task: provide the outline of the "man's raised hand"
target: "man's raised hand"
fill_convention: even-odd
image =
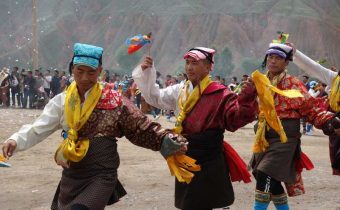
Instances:
[[[152,67],[153,63],[153,61],[152,57],[148,56],[146,56],[141,65],[141,67],[143,71],[147,69]]]

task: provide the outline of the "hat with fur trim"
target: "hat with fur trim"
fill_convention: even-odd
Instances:
[[[293,59],[293,48],[287,45],[278,43],[270,43],[269,48],[266,52],[266,56],[267,55],[275,54],[281,57],[290,61],[294,60]]]

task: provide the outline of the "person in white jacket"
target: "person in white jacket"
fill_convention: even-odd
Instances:
[[[336,85],[339,86],[339,82],[335,79],[340,76],[340,71],[337,72],[330,69],[324,67],[298,50],[296,48],[293,43],[286,43],[293,48],[294,52],[294,57],[293,62],[301,69],[310,76],[316,78],[325,84],[332,89],[332,86]],[[333,175],[340,175],[340,128],[334,130],[334,134],[329,136],[329,140],[330,156],[333,171]],[[335,110],[338,108],[331,107],[333,111],[337,112],[339,117],[339,110]],[[339,103],[340,98],[337,98],[338,102]],[[339,95],[333,94],[337,97]],[[339,91],[339,87],[338,89],[335,91]]]
[[[327,85],[328,86],[332,86],[333,81],[334,79],[338,74],[338,72],[333,71],[330,69],[324,67],[317,62],[307,56],[297,49],[295,48],[294,44],[290,43],[288,44],[287,42],[287,45],[289,45],[293,47],[295,53],[294,54],[293,63],[295,64],[301,69],[308,75],[311,77],[315,77],[316,78]]]

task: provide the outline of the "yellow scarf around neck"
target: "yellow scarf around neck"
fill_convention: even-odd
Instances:
[[[72,162],[78,162],[82,160],[85,156],[87,152],[89,145],[89,139],[78,139],[78,132],[87,121],[92,113],[98,102],[100,98],[102,92],[102,88],[98,82],[93,86],[84,102],[81,107],[81,99],[78,92],[77,86],[75,81],[66,89],[66,95],[64,107],[64,113],[67,124],[70,129],[69,129],[67,133],[67,137],[60,145],[55,154],[55,160],[57,163],[61,162],[65,163]]]
[[[340,77],[338,74],[334,79],[332,85],[329,97],[330,102],[330,106],[334,112],[340,112]]]
[[[177,118],[174,130],[173,131],[178,134],[181,134],[183,130],[182,124],[187,115],[191,111],[198,101],[204,91],[212,82],[208,74],[192,91],[189,95],[190,81],[187,81],[184,87],[181,91],[178,101],[180,112]],[[185,182],[189,184],[194,176],[193,171],[200,171],[201,169],[199,165],[195,164],[196,160],[193,159],[188,156],[184,155],[173,155],[167,158],[167,163],[172,176],[175,176],[179,182]],[[183,103],[184,99],[186,101]]]
[[[189,95],[189,93],[190,81],[187,81],[184,87],[180,93],[179,100],[178,98],[178,103],[180,111],[175,124],[174,132],[179,134],[181,133],[183,129],[182,127],[182,123],[186,117],[186,116],[193,108],[196,104],[199,99],[200,99],[201,95],[207,87],[211,84],[212,80],[210,79],[210,75],[205,76],[202,81],[198,84],[196,86]],[[185,97],[185,102],[183,105],[183,97]]]
[[[298,90],[281,90],[276,87],[279,82],[283,79],[287,72],[283,72],[279,75],[273,78],[271,82],[266,75],[262,74],[257,70],[252,73],[252,77],[256,88],[259,100],[259,117],[258,126],[255,137],[255,142],[253,148],[253,153],[258,153],[263,152],[270,146],[265,138],[265,131],[270,127],[276,131],[280,135],[280,139],[282,143],[287,142],[287,138],[283,128],[280,120],[276,113],[274,101],[274,94],[276,93],[284,96],[289,98],[304,97]]]

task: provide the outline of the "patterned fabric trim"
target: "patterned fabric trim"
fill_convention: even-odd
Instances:
[[[264,192],[257,190],[255,190],[255,201],[263,203],[269,203],[271,200],[271,194],[269,193]]]
[[[287,190],[288,196],[290,196],[291,197],[300,195],[305,194],[304,184],[303,181],[301,172],[297,172],[296,177],[296,178],[295,182],[291,184],[287,183],[285,183],[286,188]]]
[[[276,205],[280,205],[287,204],[288,202],[288,198],[286,193],[284,193],[280,195],[272,195],[272,200],[275,206]]]
[[[102,94],[96,106],[97,109],[110,110],[122,105],[122,96],[120,92],[114,90],[114,84],[109,83],[105,83],[101,85],[103,86]]]

